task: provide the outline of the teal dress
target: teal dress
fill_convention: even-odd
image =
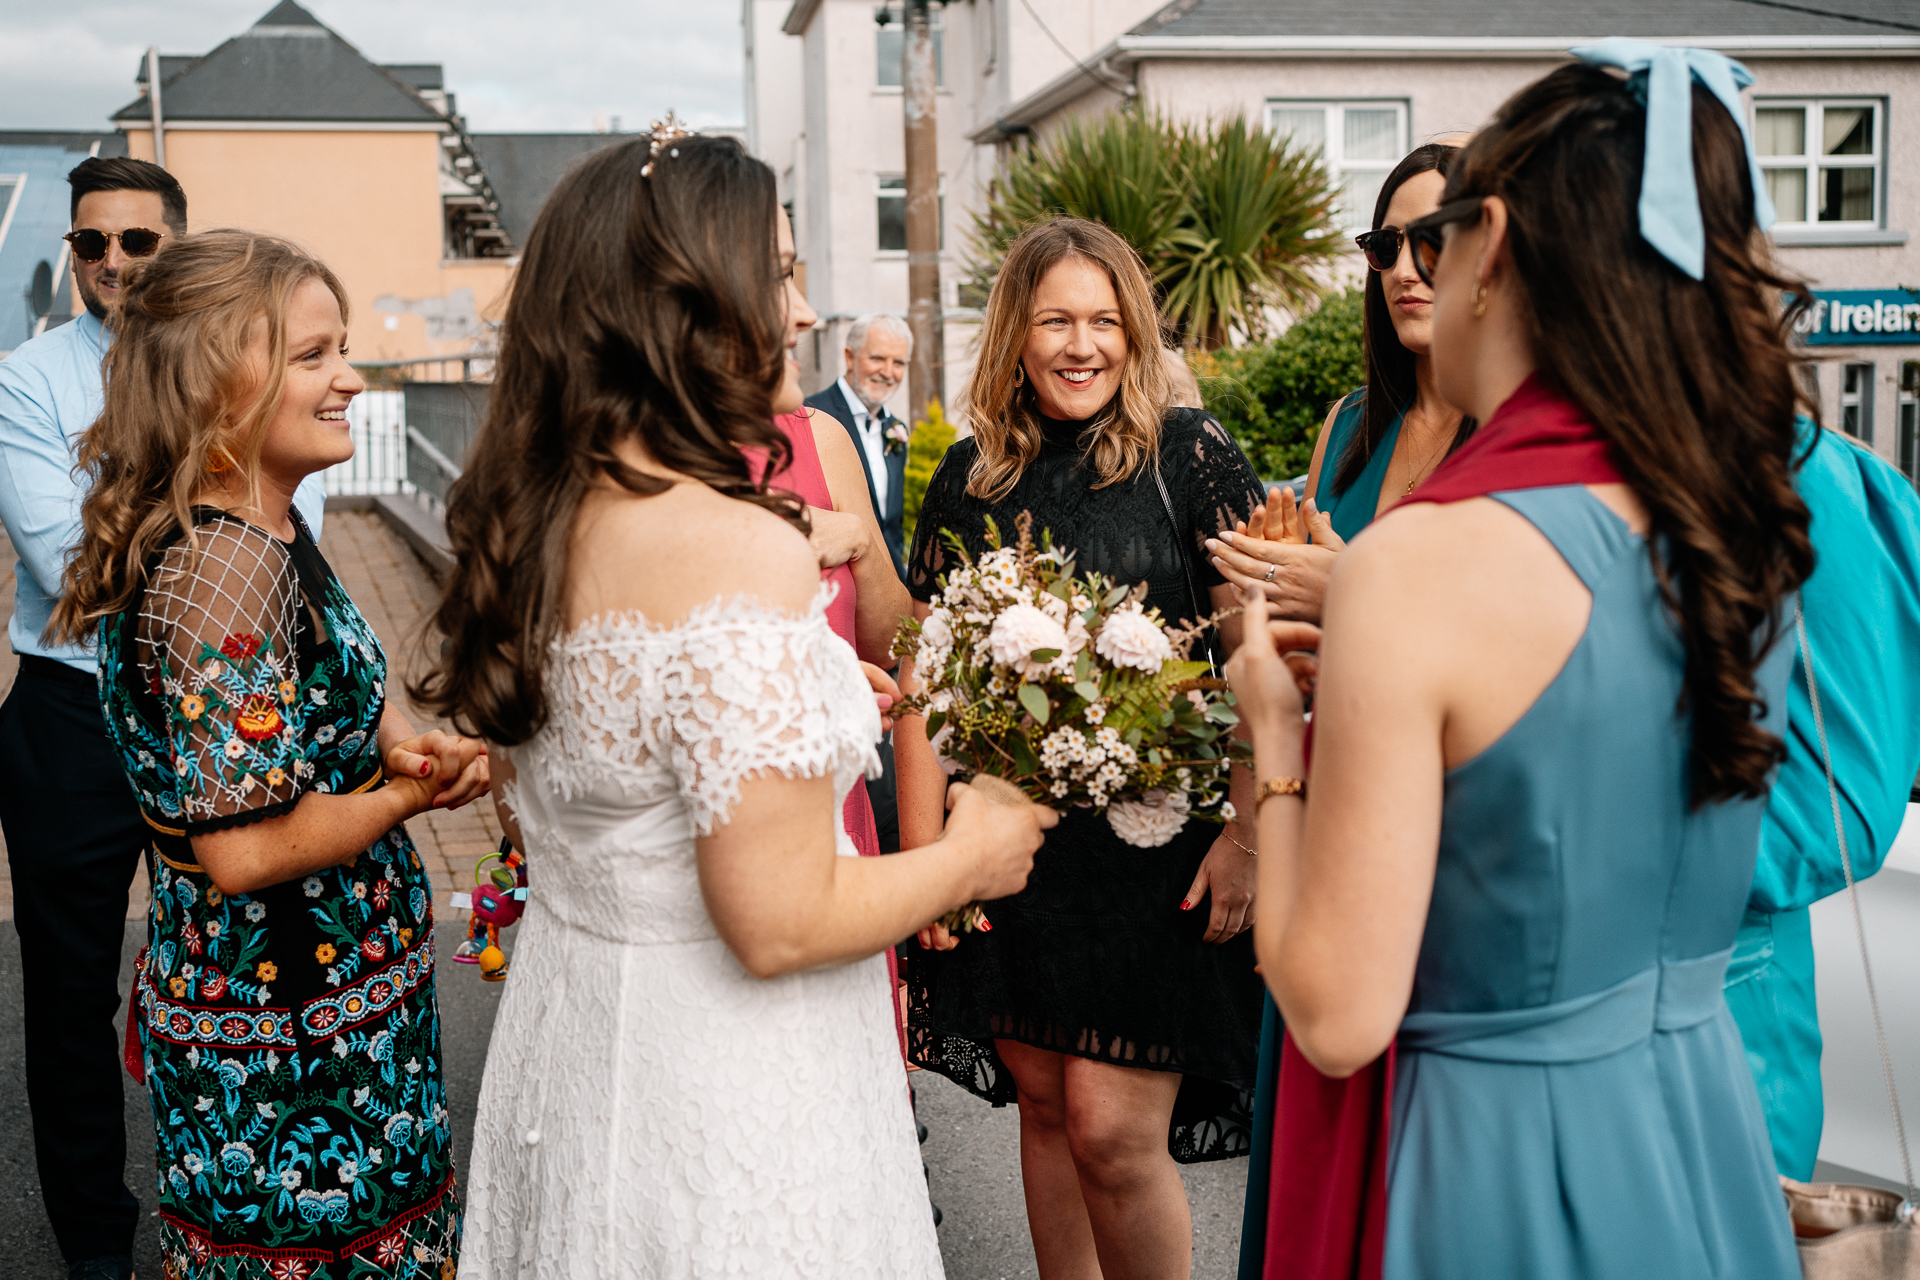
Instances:
[[[403,825],[392,827],[352,860],[243,895],[225,895],[196,860],[191,838],[289,814],[307,793],[353,794],[383,782],[378,736],[388,668],[379,644],[297,517],[291,543],[222,511],[196,510],[198,554],[183,539],[158,552],[131,607],[101,625],[99,681],[104,718],[151,834],[148,942],[137,963],[131,1011],[155,1121],[160,1248],[174,1280],[452,1280],[460,1230],[434,985],[432,882]]]
[[[1516,724],[1480,754],[1447,772],[1434,887],[1408,1011],[1400,1027],[1388,1163],[1384,1280],[1418,1277],[1556,1276],[1645,1280],[1646,1276],[1796,1280],[1801,1272],[1752,1079],[1722,989],[1754,874],[1764,799],[1689,806],[1690,719],[1676,712],[1686,663],[1642,538],[1579,484],[1489,495],[1532,522],[1592,593],[1588,626],[1563,668]],[[1793,646],[1782,638],[1754,671],[1767,729],[1783,734]]]
[[[1405,413],[1395,417],[1354,483],[1341,492],[1333,488],[1343,455],[1362,426],[1367,389],[1360,388],[1343,398],[1328,429],[1317,494],[1312,495],[1317,507],[1330,518],[1334,530],[1343,541],[1352,541],[1372,520],[1379,505],[1380,492]],[[1262,1280],[1282,1027],[1276,1004],[1268,991],[1263,1006],[1253,1112],[1251,1158],[1238,1271],[1239,1280]]]
[[[1920,496],[1898,471],[1847,438],[1802,420],[1803,441],[1812,449],[1797,476],[1797,489],[1810,508],[1817,568],[1800,590],[1804,618],[1816,660],[1826,726],[1855,875],[1861,879],[1878,871],[1906,815],[1910,781],[1920,764],[1920,671],[1912,657],[1920,648]],[[1727,976],[1727,999],[1742,1033],[1780,1173],[1804,1181],[1812,1175],[1824,1121],[1814,963],[1808,906],[1845,886],[1804,668],[1796,661],[1788,697],[1788,757],[1778,774],[1762,825],[1759,857],[1746,915]]]

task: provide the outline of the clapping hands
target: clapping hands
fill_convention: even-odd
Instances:
[[[1226,676],[1242,713],[1256,739],[1288,718],[1299,720],[1317,679],[1321,628],[1310,623],[1272,618],[1263,586],[1256,584],[1243,592],[1244,610],[1243,640],[1226,665]]]
[[[1205,542],[1213,565],[1243,593],[1256,585],[1263,588],[1272,611],[1282,618],[1318,621],[1334,557],[1346,544],[1332,529],[1331,520],[1309,499],[1303,508],[1296,505],[1291,487],[1276,485],[1267,504],[1256,507],[1247,520]]]

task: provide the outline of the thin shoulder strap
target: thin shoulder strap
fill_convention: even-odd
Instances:
[[[1186,532],[1175,511],[1155,457],[1152,466],[1153,478],[1165,512],[1172,527],[1175,545],[1179,556],[1193,611],[1190,621],[1196,623],[1209,615],[1201,609],[1185,540]],[[1210,675],[1219,678],[1211,643],[1205,646]]]
[[[1800,602],[1796,599],[1795,626],[1827,782],[1834,825],[1851,905],[1880,1056],[1905,1175],[1905,1199],[1899,1216],[1903,1222],[1913,1213],[1916,1200],[1913,1167],[1904,1128],[1894,1073],[1877,997],[1855,879],[1853,875],[1822,710],[1814,663]]]

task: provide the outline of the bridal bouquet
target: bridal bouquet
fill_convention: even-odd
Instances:
[[[1144,602],[1145,584],[1129,587],[1095,573],[1076,578],[1072,554],[1033,544],[1029,514],[1017,522],[1018,542],[1007,547],[989,520],[989,550],[975,562],[951,531],[944,535],[961,563],[938,581],[942,591],[926,620],[906,622],[894,643],[894,657],[911,658],[925,690],[900,703],[901,712],[925,715],[934,748],[949,772],[1002,778],[1040,805],[1099,808],[1121,840],[1141,848],[1165,845],[1193,818],[1224,823],[1235,816],[1227,797],[1232,763],[1250,754],[1230,733],[1238,719],[1224,681],[1208,678],[1208,663],[1188,659],[1191,647],[1215,617],[1175,630]],[[958,913],[962,928],[979,923],[978,907]]]

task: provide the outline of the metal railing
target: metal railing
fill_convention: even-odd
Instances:
[[[455,476],[484,412],[493,359],[487,354],[356,364],[369,388],[352,402],[347,415],[355,450],[354,458],[326,470],[321,478],[328,496],[370,496],[386,494],[419,494],[438,505]]]

